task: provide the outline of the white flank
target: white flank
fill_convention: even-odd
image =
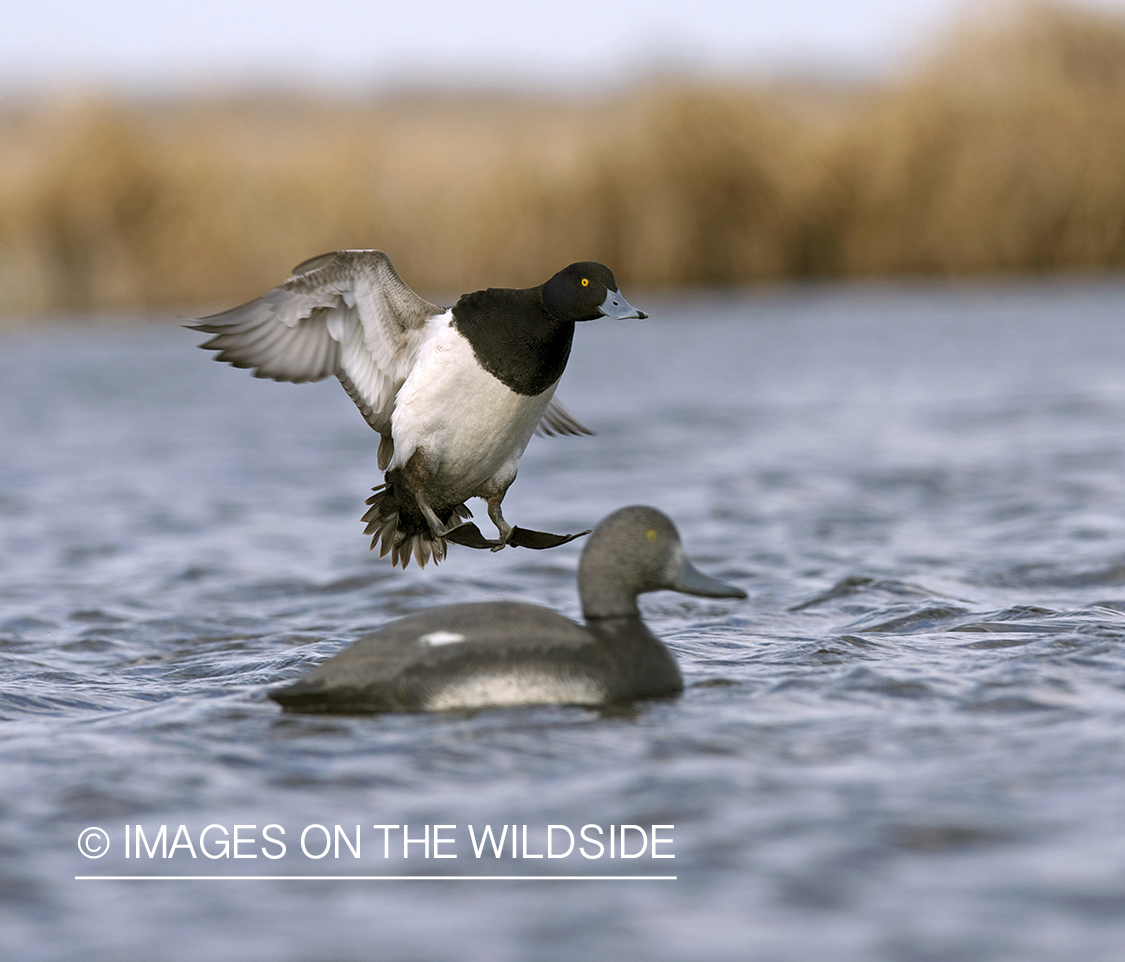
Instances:
[[[587,679],[559,677],[524,669],[500,674],[477,675],[451,683],[427,701],[424,709],[432,711],[543,704],[566,704],[595,705],[604,701],[605,693],[601,686]]]

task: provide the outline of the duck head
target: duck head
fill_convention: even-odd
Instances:
[[[594,262],[578,262],[569,266],[552,277],[543,287],[542,299],[544,306],[550,314],[559,320],[568,321],[581,321],[592,320],[605,316],[621,319],[630,318],[647,318],[647,314],[632,307],[619,292],[613,273],[604,265]]]
[[[578,579],[584,615],[588,619],[638,616],[636,597],[642,593],[667,589],[700,596],[722,598],[746,598],[744,590],[704,575],[693,566],[687,557],[675,525],[666,515],[654,508],[643,506],[632,506],[617,510],[601,522],[590,537],[580,559]]]

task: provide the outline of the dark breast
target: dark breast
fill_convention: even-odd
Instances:
[[[560,378],[568,360],[574,332],[574,322],[555,320],[543,309],[540,288],[525,290],[488,289],[463,296],[453,308],[454,326],[469,342],[480,365],[516,393],[527,396],[539,395]]]

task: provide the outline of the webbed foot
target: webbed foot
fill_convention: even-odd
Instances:
[[[562,535],[525,529],[517,526],[512,528],[510,536],[507,542],[485,538],[476,525],[471,522],[465,522],[445,535],[446,540],[471,548],[499,550],[506,545],[540,550],[560,546],[590,533],[589,529],[578,533]]]
[[[560,546],[590,533],[592,529],[588,529],[574,534],[561,535],[527,529],[516,526],[512,529],[512,533],[508,543],[511,545],[539,550]]]
[[[449,530],[444,536],[447,541],[464,546],[474,548],[496,550],[504,546],[502,542],[485,538],[474,522],[465,522]]]

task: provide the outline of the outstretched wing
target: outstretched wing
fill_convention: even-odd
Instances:
[[[294,269],[294,276],[258,299],[219,314],[199,319],[189,327],[216,335],[201,346],[218,352],[215,359],[253,370],[254,376],[294,382],[314,381],[336,374],[371,426],[389,440],[395,396],[410,371],[426,331],[426,321],[444,310],[418,296],[406,285],[385,253],[375,250],[352,250],[329,253],[306,261]]]
[[[591,435],[595,433],[576,419],[556,398],[552,398],[546,410],[537,425],[535,433],[541,436],[552,437],[558,435]]]

